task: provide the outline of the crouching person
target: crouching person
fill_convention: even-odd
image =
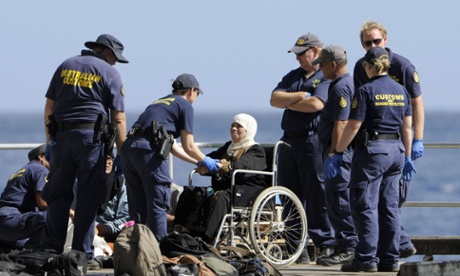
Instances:
[[[12,174],[3,192],[0,197],[0,244],[5,250],[28,248],[33,249],[38,248],[40,239],[45,222],[47,205],[45,201],[41,198],[41,192],[46,183],[49,168],[49,164],[45,158],[45,145],[41,145],[29,151],[28,156],[29,162],[14,174]]]

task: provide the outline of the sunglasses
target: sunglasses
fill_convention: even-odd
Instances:
[[[383,38],[379,38],[377,39],[365,41],[363,41],[363,45],[367,47],[372,46],[372,44],[377,45],[379,45],[381,43],[382,39]]]
[[[299,53],[296,53],[296,56],[303,56],[307,51],[311,49],[312,48],[309,48]]]

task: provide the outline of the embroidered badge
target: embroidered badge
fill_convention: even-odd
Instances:
[[[358,107],[358,100],[355,98],[352,103],[352,108],[355,109]]]
[[[122,86],[121,91],[120,91],[122,96],[126,95],[125,94],[124,86]]]
[[[347,107],[347,101],[343,98],[345,97],[341,97],[339,101],[339,106],[343,109]]]
[[[413,79],[415,83],[418,83],[419,81],[419,77],[417,72],[415,70],[413,74]]]
[[[320,79],[316,79],[312,81],[312,87],[315,88],[316,88],[316,87],[320,82],[321,84],[321,80]]]

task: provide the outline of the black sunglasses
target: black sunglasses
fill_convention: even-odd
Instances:
[[[296,53],[296,56],[303,56],[308,50],[309,49],[305,50],[299,53]]]
[[[379,39],[370,40],[366,41],[363,42],[363,45],[367,47],[372,46],[372,44],[377,45],[379,45],[381,43],[382,39],[383,38],[379,38]]]

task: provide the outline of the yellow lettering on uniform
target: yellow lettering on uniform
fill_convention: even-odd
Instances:
[[[176,98],[163,98],[165,99],[160,99],[153,102],[152,104],[162,104],[160,103],[164,104],[169,105],[176,100],[174,99]]]
[[[82,87],[91,88],[93,87],[93,83],[95,82],[99,83],[102,77],[99,75],[89,73],[85,72],[81,72],[76,70],[62,70],[60,77],[63,79],[63,83],[69,85]]]
[[[24,173],[26,170],[27,169],[23,169],[19,170],[19,171],[15,173],[10,176],[9,180],[11,180],[15,178],[22,177]]]

